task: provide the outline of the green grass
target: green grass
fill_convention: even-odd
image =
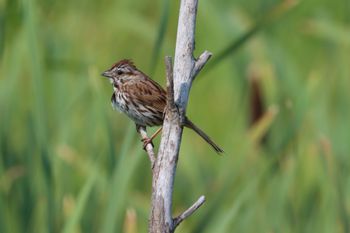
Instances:
[[[225,149],[226,155],[219,157],[198,136],[185,129],[175,184],[174,203],[174,216],[184,210],[201,195],[206,195],[207,201],[193,216],[180,225],[177,232],[187,233],[200,232],[292,232],[350,232],[350,100],[350,42],[350,5],[345,1],[310,0],[297,2],[200,0],[196,32],[196,55],[207,49],[215,54],[193,85],[187,115],[202,128]],[[111,85],[99,75],[118,59],[132,58],[138,67],[164,85],[164,55],[173,55],[176,36],[178,1],[159,0],[154,2],[137,0],[107,1],[0,0],[0,233],[93,232],[146,232],[151,198],[151,174],[149,162],[136,133],[134,126],[126,117],[112,110],[110,103]],[[260,121],[250,126],[250,78],[257,78],[265,106],[265,112]]]

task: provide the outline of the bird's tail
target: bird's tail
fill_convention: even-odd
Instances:
[[[215,151],[219,154],[224,152],[224,150],[218,146],[215,142],[213,142],[209,136],[205,133],[191,121],[186,117],[185,119],[184,126],[185,126],[193,130],[202,138],[209,144],[210,144]]]

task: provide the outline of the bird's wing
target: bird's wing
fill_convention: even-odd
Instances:
[[[167,102],[166,97],[166,92],[159,84],[149,78],[145,80],[143,79],[134,80],[130,80],[124,83],[123,86],[124,91],[130,94],[133,98],[129,97],[136,103],[133,104],[138,104],[143,106],[146,108],[150,107],[159,112],[163,113]]]

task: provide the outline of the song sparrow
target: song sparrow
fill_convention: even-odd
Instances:
[[[156,82],[141,71],[136,68],[132,61],[125,59],[116,63],[108,70],[102,73],[102,76],[107,77],[110,81],[113,87],[114,92],[111,98],[112,106],[116,109],[124,113],[135,122],[137,128],[149,126],[161,126],[163,123],[164,113],[167,101],[167,95],[165,90]],[[222,153],[223,151],[217,144],[213,142],[207,134],[206,134],[186,117],[185,116],[184,126],[190,128],[203,138],[206,142],[210,144],[217,153]]]

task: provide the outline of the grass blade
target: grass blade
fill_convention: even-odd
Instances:
[[[77,205],[72,215],[68,220],[68,221],[65,225],[63,231],[63,233],[68,233],[75,232],[77,226],[83,214],[83,210],[84,210],[88,202],[88,198],[97,179],[97,171],[95,170],[89,177],[85,183],[78,197],[77,201]]]
[[[115,168],[111,182],[111,191],[107,202],[107,206],[103,222],[102,223],[102,233],[109,233],[116,232],[116,230],[120,231],[122,223],[124,210],[125,210],[125,205],[128,189],[132,175],[133,175],[136,167],[143,157],[141,156],[142,150],[138,148],[137,152],[133,155],[128,152],[133,142],[132,140],[134,137],[135,131],[134,124],[130,123],[123,145],[120,152],[120,158],[116,167]]]
[[[159,59],[160,54],[162,46],[164,40],[170,13],[170,0],[163,0],[163,5],[162,14],[159,26],[157,38],[155,41],[150,62],[150,75],[152,76],[156,68],[157,62]]]

